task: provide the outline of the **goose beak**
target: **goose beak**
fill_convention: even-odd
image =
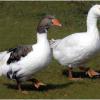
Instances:
[[[60,26],[61,28],[62,25],[59,21],[58,19],[52,19],[52,24],[56,26]]]

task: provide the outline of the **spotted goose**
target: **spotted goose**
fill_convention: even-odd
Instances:
[[[21,85],[22,81],[30,81],[28,80],[32,81],[35,87],[37,88],[41,87],[39,86],[44,84],[36,79],[31,79],[33,74],[37,72],[43,68],[48,65],[51,59],[51,51],[49,43],[47,37],[47,32],[50,27],[55,25],[57,26],[61,26],[60,22],[53,16],[49,15],[47,16],[46,16],[42,19],[38,25],[37,30],[37,43],[32,45],[22,45],[15,47],[17,48],[12,48],[6,51],[0,53],[0,75],[3,75],[9,78],[9,79],[13,79],[16,80],[18,89],[19,90],[21,91],[22,89],[21,90]],[[24,92],[24,91],[21,92],[25,93]]]

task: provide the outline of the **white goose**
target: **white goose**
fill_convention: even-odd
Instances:
[[[21,82],[24,81],[31,79],[31,80],[32,81],[33,81],[36,88],[39,88],[40,85],[42,85],[42,83],[35,79],[32,79],[31,78],[33,74],[40,70],[41,69],[48,65],[51,59],[51,51],[49,43],[47,37],[47,33],[48,27],[49,29],[52,25],[61,26],[61,25],[57,19],[56,20],[54,16],[52,16],[48,15],[50,16],[45,16],[40,22],[37,28],[37,43],[33,45],[27,45],[19,46],[15,48],[10,49],[7,51],[1,52],[0,55],[0,75],[2,75],[6,76],[11,79],[15,79],[17,83],[18,88],[21,92]]]
[[[53,50],[53,55],[54,57],[61,65],[68,66],[69,72],[69,79],[73,80],[76,79],[72,77],[72,72],[71,72],[73,67],[77,67],[76,66],[85,71],[87,71],[88,75],[91,77],[95,76],[93,75],[97,75],[100,74],[96,72],[92,69],[83,67],[83,64],[86,62],[99,51],[100,51],[100,38],[99,34],[100,36],[97,26],[97,20],[99,16],[100,18],[100,5],[95,5],[89,10],[87,18],[87,32],[75,33],[68,36],[62,39],[54,40],[55,39],[50,40],[51,47]]]

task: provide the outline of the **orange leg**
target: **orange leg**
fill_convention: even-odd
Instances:
[[[39,86],[43,86],[47,85],[43,83],[36,79],[31,79],[31,80],[33,83],[35,87],[35,88],[39,89],[41,87]]]
[[[82,80],[82,78],[73,78],[72,72],[72,68],[68,67],[68,79],[71,80]]]
[[[91,68],[87,68],[80,66],[79,69],[86,72],[89,76],[91,78],[95,76],[96,76],[100,75],[100,74]]]

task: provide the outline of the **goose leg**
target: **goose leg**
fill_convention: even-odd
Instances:
[[[24,94],[28,94],[28,92],[26,91],[22,91],[21,84],[22,83],[18,80],[16,80],[17,84],[17,87],[20,93],[21,92]]]
[[[97,72],[91,68],[87,68],[80,66],[79,69],[86,72],[86,74],[88,74],[91,79],[92,77],[100,75],[100,73]]]
[[[72,67],[68,67],[68,79],[71,80],[82,80],[82,78],[74,78],[72,74]]]
[[[16,80],[17,84],[17,87],[20,92],[21,90],[22,92],[21,85],[20,81]]]
[[[99,73],[94,70],[90,68],[89,69],[86,73],[87,74],[88,74],[91,79],[92,77],[100,75]]]
[[[72,68],[68,67],[68,78],[71,79],[73,78],[72,72]]]
[[[35,88],[38,89],[41,87],[39,86],[46,86],[46,84],[45,84],[34,78],[34,79],[29,80],[32,81]]]

